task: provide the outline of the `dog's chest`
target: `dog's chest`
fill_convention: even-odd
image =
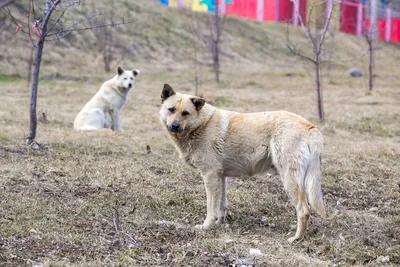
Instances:
[[[181,155],[185,162],[189,165],[200,170],[205,171],[216,168],[221,168],[223,159],[223,144],[215,140],[209,140],[208,142],[203,140],[191,140],[190,142],[186,142],[185,144],[180,146]]]

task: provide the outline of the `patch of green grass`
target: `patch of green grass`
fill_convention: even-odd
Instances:
[[[0,74],[0,83],[7,83],[18,82],[24,80],[20,77],[12,75],[14,76],[11,76],[3,74]]]
[[[393,131],[385,125],[384,125],[376,118],[362,117],[361,119],[349,122],[347,121],[341,121],[334,123],[335,127],[352,132],[354,132],[364,134],[369,134],[382,137],[393,137],[398,134],[400,134],[396,131]]]

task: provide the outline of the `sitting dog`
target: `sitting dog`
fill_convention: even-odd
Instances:
[[[279,173],[288,196],[296,209],[297,215],[297,230],[294,236],[289,238],[289,242],[302,238],[305,232],[310,214],[307,199],[310,205],[321,217],[325,218],[325,210],[321,188],[321,156],[323,145],[322,135],[314,125],[298,115],[284,111],[265,112],[244,114],[230,111],[222,110],[205,103],[204,99],[191,95],[176,93],[170,85],[165,84],[161,96],[160,120],[176,148],[185,162],[199,170],[204,180],[207,200],[207,214],[204,223],[196,227],[205,230],[215,228],[224,222],[227,210],[227,184],[226,177],[235,177],[243,175],[252,175],[265,172],[273,165]]]
[[[116,76],[108,81],[104,82],[100,89],[93,97],[83,108],[76,117],[74,123],[74,129],[79,130],[87,130],[110,129],[118,131],[122,131],[122,127],[120,121],[120,112],[124,104],[126,103],[129,90],[134,86],[135,78],[141,71],[135,69],[131,71],[125,71],[120,67],[118,67]]]

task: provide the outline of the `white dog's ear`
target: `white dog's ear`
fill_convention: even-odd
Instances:
[[[139,75],[140,74],[140,70],[136,69],[133,69],[132,72],[135,77]]]
[[[164,85],[161,96],[161,103],[162,103],[168,98],[173,95],[175,95],[175,92],[172,87],[168,84],[164,84]]]
[[[124,71],[119,65],[117,69],[118,75],[122,75],[120,74],[124,73]]]
[[[194,105],[197,111],[200,111],[205,104],[205,100],[201,98],[196,97],[194,98],[190,98],[190,99]]]

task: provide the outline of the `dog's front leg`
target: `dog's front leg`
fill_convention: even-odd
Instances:
[[[117,109],[113,109],[111,113],[112,115],[112,125],[111,129],[115,131],[118,131],[123,132],[121,125],[120,120],[119,110]]]
[[[207,215],[203,225],[195,226],[198,228],[204,230],[208,230],[216,227],[225,222],[225,219],[227,208],[226,178],[222,175],[222,171],[217,170],[215,171],[211,171],[204,175],[203,176],[206,191],[207,205]]]

